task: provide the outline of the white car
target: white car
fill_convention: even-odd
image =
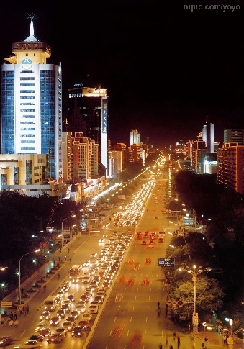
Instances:
[[[89,313],[84,312],[81,316],[81,318],[80,316],[81,320],[85,320],[89,322],[91,319],[91,314]]]
[[[89,310],[90,314],[97,314],[99,309],[99,306],[96,304],[91,305],[89,306]]]
[[[90,283],[90,277],[89,276],[85,276],[81,278],[81,280],[82,284],[86,284]]]

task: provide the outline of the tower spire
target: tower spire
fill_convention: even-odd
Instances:
[[[34,34],[34,25],[33,20],[37,18],[35,14],[31,13],[33,14],[28,14],[27,18],[30,19],[30,33],[29,37],[27,37],[24,41],[32,42],[34,41],[38,41]]]
[[[33,21],[31,18],[30,27],[30,36],[34,36],[34,26]]]

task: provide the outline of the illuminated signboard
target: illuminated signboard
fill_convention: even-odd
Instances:
[[[158,258],[158,266],[167,267],[174,267],[175,265],[175,259],[173,258]]]
[[[32,67],[32,63],[31,59],[27,58],[26,58],[22,60],[22,68],[26,70],[30,70]]]
[[[107,125],[108,127],[107,123],[108,119],[107,110],[107,99],[102,99],[102,108],[101,117],[102,129],[102,133],[107,133]]]

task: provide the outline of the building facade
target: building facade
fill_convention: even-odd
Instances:
[[[218,149],[217,154],[217,183],[222,184],[227,188],[232,189],[240,194],[244,194],[244,170],[243,172],[244,164],[244,145],[239,145],[235,142],[227,143],[223,144],[223,146]]]
[[[88,137],[84,137],[82,132],[63,132],[63,141],[64,163],[64,181],[69,182],[76,183],[80,183],[83,181],[87,182],[88,181],[99,177],[98,170],[98,161],[99,145],[93,140]]]
[[[243,145],[244,143],[244,129],[225,129],[224,132],[224,143],[228,143],[235,142],[239,145]]]
[[[35,37],[33,21],[31,19],[30,26],[30,35],[23,41],[12,43],[12,56],[8,58],[4,58],[5,63],[1,67],[1,154],[42,154],[47,156],[47,162],[45,178],[53,179],[59,181],[63,176],[62,131],[62,82],[61,65],[47,64],[47,60],[51,55],[51,49],[45,42],[41,42]]]
[[[119,177],[119,173],[121,173],[123,168],[122,166],[123,160],[122,162],[123,155],[122,151],[116,150],[111,150],[108,152],[109,164],[109,170],[108,177],[111,178],[117,178]]]
[[[130,136],[130,146],[134,145],[132,144],[140,145],[141,141],[140,143],[140,134],[137,129],[133,129],[132,131],[131,129]]]
[[[207,151],[209,153],[214,153],[214,124],[210,123],[207,121],[203,127],[202,132],[202,138],[205,143],[206,143]]]
[[[72,88],[68,90],[68,108],[66,130],[70,132],[83,132],[84,137],[88,137],[94,140],[99,146],[99,154],[98,158],[99,164],[99,174],[102,176],[108,174],[108,101],[107,90],[98,86],[94,88],[84,87],[83,84],[75,84]]]

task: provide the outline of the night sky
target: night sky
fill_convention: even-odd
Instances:
[[[0,17],[0,60],[11,55],[12,42],[24,40],[29,34],[29,21],[26,14],[35,13],[37,18],[34,22],[35,34],[38,39],[46,42],[52,47],[52,56],[47,62],[57,64],[61,61],[63,70],[64,106],[67,89],[77,82],[81,82],[92,87],[99,84],[108,89],[109,101],[109,137],[113,143],[118,142],[129,143],[129,133],[132,128],[138,129],[143,142],[147,136],[156,147],[182,140],[196,139],[208,115],[209,121],[215,124],[215,139],[223,142],[223,130],[227,127],[237,127],[244,128],[244,37],[243,33],[244,13],[244,1],[214,1],[214,4],[220,4],[218,9],[209,8],[213,1],[201,1],[202,7],[194,10],[184,9],[184,2],[168,0],[156,1],[135,0],[127,1],[70,1],[60,2],[52,0],[20,1],[12,1],[1,4]],[[62,114],[65,118],[65,107]]]

